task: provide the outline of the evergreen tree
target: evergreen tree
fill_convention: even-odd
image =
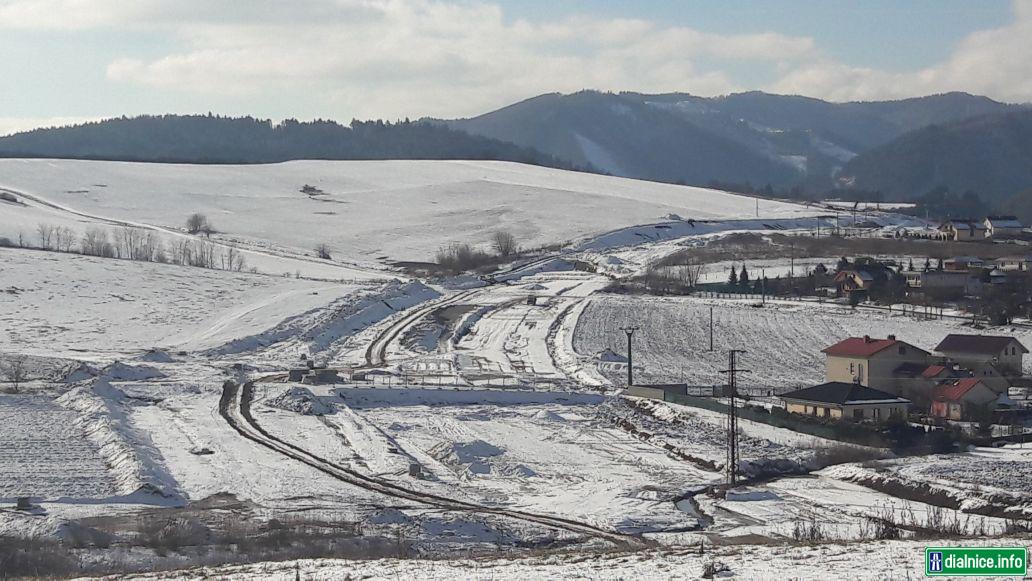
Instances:
[[[848,269],[850,265],[849,261],[847,257],[844,256],[840,258],[837,264],[837,271],[840,271]]]
[[[738,277],[736,269],[734,265],[732,265],[730,274],[728,282],[730,286],[736,286],[738,282]]]
[[[913,272],[914,270],[914,265],[913,260],[914,259],[910,258],[908,264],[908,271]]]
[[[937,265],[937,270],[941,271],[945,268],[944,267],[943,259],[939,257]]]
[[[742,288],[747,290],[750,281],[749,274],[746,268],[745,264],[743,264],[739,276],[739,284]]]
[[[924,272],[928,272],[931,270],[931,266],[930,259],[928,258],[927,257],[924,266]]]

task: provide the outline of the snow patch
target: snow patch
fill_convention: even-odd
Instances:
[[[306,415],[326,415],[334,413],[334,408],[324,402],[312,393],[309,389],[297,386],[289,389],[282,394],[267,401],[266,405],[273,407]]]

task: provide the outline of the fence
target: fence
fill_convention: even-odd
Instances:
[[[752,293],[722,292],[710,291],[693,291],[692,296],[704,298],[738,300],[747,299],[774,301],[783,301],[801,303],[817,303],[838,306],[847,311],[856,310],[866,310],[893,313],[912,317],[920,320],[951,319],[971,322],[973,324],[988,324],[985,318],[975,314],[958,315],[945,313],[941,307],[935,307],[905,304],[891,305],[858,304],[854,306],[834,301],[824,297],[784,296],[764,295]],[[1013,321],[1006,326],[1032,328],[1032,323]]]
[[[747,406],[737,408],[739,418],[826,439],[846,442],[858,445],[880,447],[888,447],[891,445],[877,431],[861,424],[852,424],[848,428],[810,422],[797,417],[776,415]],[[674,394],[660,390],[649,390],[663,392],[650,399],[657,399],[670,403],[703,409],[724,414],[728,414],[728,405],[717,400],[699,397]],[[651,397],[645,394],[638,397]]]

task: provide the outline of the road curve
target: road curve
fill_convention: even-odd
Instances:
[[[393,341],[410,326],[431,313],[455,304],[479,292],[481,288],[464,291],[421,307],[412,310],[378,333],[368,346],[365,354],[366,366],[371,367],[381,366],[387,363],[386,351],[389,345]]]
[[[360,473],[332,462],[268,433],[256,422],[251,413],[251,405],[254,394],[254,385],[251,381],[242,386],[229,380],[224,385],[219,404],[219,413],[235,431],[243,437],[276,452],[312,467],[340,481],[371,491],[447,510],[496,515],[568,531],[608,541],[624,548],[643,548],[654,544],[640,536],[619,533],[570,519],[515,510],[487,506],[452,499],[408,488],[390,481]]]

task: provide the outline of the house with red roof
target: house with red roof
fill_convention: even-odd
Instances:
[[[928,366],[930,353],[898,339],[893,334],[884,339],[876,339],[869,336],[848,338],[822,350],[826,357],[826,382],[854,383],[900,395],[907,386],[907,378],[896,372],[901,366],[908,365],[923,369]]]
[[[957,420],[969,419],[987,410],[991,410],[999,397],[982,379],[975,377],[946,380],[934,388],[930,412],[932,416],[948,419]]]

